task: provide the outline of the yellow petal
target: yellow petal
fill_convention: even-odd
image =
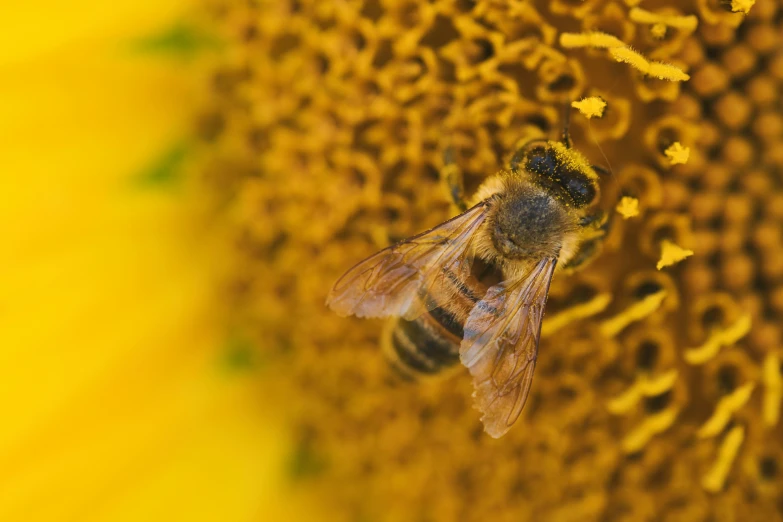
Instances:
[[[122,42],[153,32],[181,17],[195,2],[191,0],[173,0],[157,1],[153,0],[123,1],[104,3],[94,0],[76,0],[65,2],[46,0],[41,2],[1,2],[0,7],[0,20],[7,21],[0,32],[0,67],[12,63],[25,63],[40,57],[50,56],[52,66],[56,63],[53,55],[67,51],[76,52],[75,42],[85,42],[84,51],[93,56],[102,49],[109,54],[117,54]]]
[[[215,253],[226,251],[199,192],[186,187],[176,191],[139,190],[132,179],[187,133],[193,111],[189,72],[173,64],[126,52],[129,41],[177,21],[169,16],[182,8],[178,2],[81,2],[2,6],[4,20],[15,20],[0,32],[0,136],[3,146],[0,181],[0,256],[5,261],[0,276],[0,402],[4,412],[0,443],[0,520],[251,520],[282,515],[278,476],[289,445],[259,403],[253,382],[226,374],[220,363],[225,334],[215,306],[225,260]]]

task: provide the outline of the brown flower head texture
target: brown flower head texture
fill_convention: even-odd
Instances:
[[[262,392],[275,398],[296,443],[290,470],[291,486],[321,503],[324,519],[354,521],[783,520],[783,458],[781,317],[783,307],[783,8],[778,0],[654,2],[587,0],[275,0],[210,0],[209,14],[220,26],[225,45],[211,72],[209,98],[199,127],[210,186],[223,195],[234,224],[236,259],[229,291],[236,333],[264,365]],[[553,280],[531,397],[518,424],[500,440],[486,436],[471,402],[471,383],[466,371],[411,385],[392,380],[378,345],[383,321],[338,318],[324,307],[325,294],[339,274],[374,251],[454,216],[438,176],[446,146],[452,147],[469,195],[487,177],[504,167],[519,140],[532,130],[557,138],[561,131],[563,108],[572,104],[572,137],[576,148],[611,172],[601,176],[603,209],[614,216],[602,254],[585,269]]]

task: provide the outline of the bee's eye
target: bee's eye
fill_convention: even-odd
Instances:
[[[576,207],[580,208],[591,204],[597,195],[597,186],[585,173],[577,169],[572,168],[560,158],[554,148],[542,143],[533,145],[525,152],[525,169],[533,174],[538,183],[570,199]]]
[[[573,171],[566,171],[560,181],[566,191],[571,197],[577,207],[582,207],[591,203],[594,199],[596,195],[595,185],[580,172]]]

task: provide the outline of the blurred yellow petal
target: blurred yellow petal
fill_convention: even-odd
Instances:
[[[0,7],[0,18],[4,23],[0,32],[0,66],[13,62],[26,62],[41,56],[66,50],[76,51],[75,45],[82,45],[92,55],[103,46],[113,46],[125,39],[134,38],[153,30],[181,15],[190,6],[195,3],[191,0],[166,0],[162,1],[146,0],[119,2],[99,2],[95,0],[77,0],[69,2],[46,1],[40,2],[4,2]]]
[[[284,505],[279,491],[289,444],[273,426],[253,379],[225,367],[225,322],[218,305],[227,247],[203,195],[187,184],[172,191],[140,188],[135,180],[187,137],[195,107],[190,70],[172,60],[132,53],[131,41],[177,22],[186,2],[103,3],[3,6],[0,15],[9,22],[0,33],[0,173],[0,235],[0,259],[0,405],[5,413],[0,438],[0,520],[254,520],[260,515],[279,516]]]

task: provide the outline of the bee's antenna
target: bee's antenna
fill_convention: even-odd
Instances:
[[[609,173],[619,188],[619,182],[612,169],[611,164],[608,158],[601,147],[598,141],[595,137],[592,131],[592,127],[590,122],[588,119],[588,132],[592,141],[596,146],[608,165],[608,169],[601,166],[592,166],[593,169],[601,173]]]
[[[562,141],[566,148],[570,149],[572,145],[570,135],[570,125],[571,105],[569,102],[565,102],[563,110],[563,124]]]

